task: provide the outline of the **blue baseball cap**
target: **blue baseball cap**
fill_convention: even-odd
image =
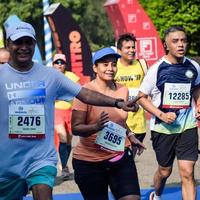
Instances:
[[[35,37],[35,31],[32,25],[28,23],[22,21],[20,22],[10,26],[6,29],[6,36],[7,40],[9,38],[13,41],[14,41],[22,37],[28,36],[29,37],[34,38],[32,39],[36,40]]]
[[[105,56],[111,55],[117,58],[117,59],[121,57],[118,53],[115,52],[112,48],[108,47],[104,48],[103,48],[95,52],[92,59],[93,64],[95,64],[96,61],[99,60]]]

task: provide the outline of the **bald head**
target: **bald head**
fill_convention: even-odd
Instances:
[[[8,62],[10,55],[9,51],[5,48],[0,48],[0,64],[2,64]]]

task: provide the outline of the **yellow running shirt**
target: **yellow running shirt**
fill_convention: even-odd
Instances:
[[[72,105],[72,102],[58,101],[56,101],[55,104],[55,108],[58,109],[70,109]],[[70,71],[67,71],[64,73],[66,77],[67,77],[71,80],[75,82],[78,82],[80,78],[74,73]]]
[[[115,80],[119,83],[120,83],[128,87],[129,91],[129,100],[130,100],[136,97],[138,93],[139,89],[140,86],[145,75],[146,69],[146,65],[145,68],[143,68],[138,60],[134,60],[133,64],[128,66],[124,66],[120,61],[120,59],[118,59],[117,66],[118,70],[116,76],[115,75]],[[146,120],[145,113],[143,108],[139,108],[138,112],[134,113],[135,112],[129,112],[128,115],[127,124],[131,130],[132,131],[136,134],[141,134],[146,132]]]

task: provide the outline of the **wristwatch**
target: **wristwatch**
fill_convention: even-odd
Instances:
[[[123,99],[117,98],[119,99],[116,99],[114,104],[115,106],[116,107],[120,109],[122,108],[120,107],[119,107],[118,103],[120,102],[124,102],[124,99]]]

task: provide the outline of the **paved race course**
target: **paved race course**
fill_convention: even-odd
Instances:
[[[180,200],[181,198],[181,188],[179,187],[174,187],[170,188],[166,188],[162,197],[162,200]],[[83,200],[83,199],[80,193],[70,193],[68,194],[55,194],[53,199],[56,200]],[[141,200],[149,200],[149,195],[152,190],[153,189],[142,189],[141,192]],[[200,187],[198,187],[197,190],[198,195],[197,200],[200,200]],[[23,199],[26,200],[32,200],[32,197],[27,197]],[[111,194],[108,195],[110,196],[109,200],[114,200],[114,198],[112,198]]]

